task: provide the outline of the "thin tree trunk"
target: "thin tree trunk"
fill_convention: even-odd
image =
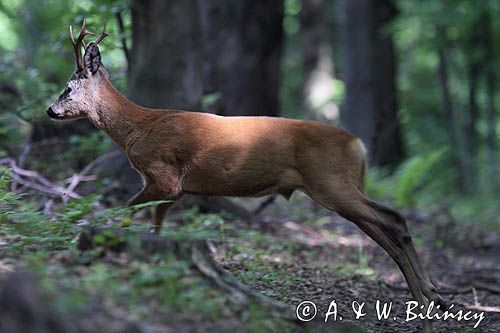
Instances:
[[[486,143],[487,153],[488,175],[489,179],[499,179],[500,175],[498,171],[497,148],[497,141],[496,126],[498,118],[495,105],[496,87],[496,81],[497,79],[491,63],[488,66],[486,82],[487,90],[487,111],[486,115],[487,125]],[[499,186],[498,181],[491,183],[491,189],[494,193]]]
[[[497,115],[495,103],[496,91],[496,82],[497,78],[494,68],[495,48],[492,27],[491,15],[487,13],[484,18],[487,31],[485,33],[485,50],[486,80],[487,103],[486,114],[487,129],[486,136],[487,161],[488,167],[488,179],[498,179],[499,177],[497,161],[496,157],[497,141],[496,127],[497,121]],[[490,190],[495,191],[498,186],[498,183],[493,183]]]
[[[370,161],[376,165],[383,165],[394,164],[403,157],[403,150],[399,122],[397,118],[397,94],[395,84],[396,67],[395,62],[395,53],[391,36],[387,35],[383,28],[398,13],[391,1],[353,0],[339,0],[341,31],[341,41],[343,53],[343,76],[346,88],[345,100],[341,112],[341,121],[346,128],[363,139],[368,148]]]
[[[479,137],[477,129],[477,124],[479,117],[479,108],[477,100],[478,87],[481,75],[484,69],[484,55],[480,49],[485,43],[485,35],[487,27],[483,19],[483,15],[480,15],[478,19],[471,25],[471,30],[468,34],[466,51],[467,53],[467,78],[469,87],[468,92],[468,112],[464,128],[465,142],[465,149],[466,155],[465,162],[466,182],[467,190],[472,190],[477,182],[477,149],[479,142]]]
[[[476,179],[476,163],[477,153],[478,135],[476,127],[479,115],[479,108],[477,102],[477,89],[480,77],[480,71],[479,64],[473,62],[468,64],[467,73],[467,77],[469,85],[468,96],[468,114],[467,120],[464,126],[464,136],[465,151],[466,155],[464,159],[466,189],[469,190],[473,189]]]
[[[441,26],[436,26],[436,33],[439,39],[438,56],[438,79],[441,92],[442,100],[443,117],[442,120],[447,132],[449,143],[451,147],[452,160],[456,167],[457,173],[455,181],[460,191],[464,191],[466,187],[465,179],[466,177],[464,162],[461,156],[461,147],[456,134],[457,121],[453,107],[451,94],[449,86],[448,59],[446,50],[447,46],[447,37],[445,28]]]
[[[335,87],[334,82],[334,69],[332,57],[332,47],[331,40],[324,17],[327,5],[324,0],[301,0],[301,10],[299,15],[301,26],[301,35],[302,43],[301,47],[304,77],[303,94],[305,107],[309,114],[315,119],[332,123],[337,123],[339,119],[339,109],[333,100]]]
[[[487,78],[487,98],[488,104],[486,117],[487,123],[487,135],[486,144],[489,151],[492,156],[496,150],[496,139],[497,135],[496,134],[497,114],[495,105],[496,85],[496,75],[491,65],[490,65],[488,69]]]
[[[374,141],[374,164],[379,165],[393,165],[400,161],[404,155],[400,124],[397,113],[398,107],[398,100],[396,84],[397,70],[396,57],[396,53],[392,36],[385,31],[386,25],[396,17],[398,13],[393,1],[378,1],[375,10],[377,34],[375,44],[376,49],[374,66],[375,68],[375,76],[377,80],[377,102],[378,108],[375,126]]]

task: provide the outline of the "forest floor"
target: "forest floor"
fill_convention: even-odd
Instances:
[[[76,247],[78,233],[63,223],[52,230],[54,222],[22,224],[11,221],[0,225],[0,277],[8,277],[0,283],[0,322],[13,317],[14,306],[7,298],[7,290],[23,288],[23,278],[12,278],[13,271],[25,266],[34,273],[42,288],[40,304],[49,304],[62,320],[60,332],[131,332],[227,332],[231,331],[254,332],[272,331],[281,332],[330,331],[334,326],[338,332],[417,332],[421,330],[420,320],[405,321],[406,302],[412,300],[399,269],[386,253],[352,224],[333,213],[319,207],[303,195],[297,194],[288,203],[280,198],[251,221],[240,221],[214,214],[200,214],[195,210],[173,213],[162,232],[163,236],[176,239],[211,238],[211,253],[218,263],[245,284],[271,298],[295,306],[305,300],[314,302],[317,307],[316,326],[302,325],[276,317],[256,303],[242,308],[228,295],[204,278],[186,258],[179,258],[173,253],[144,257],[110,251],[115,244],[113,237],[94,239],[99,248],[82,253]],[[478,318],[467,320],[435,320],[433,326],[436,332],[500,332],[500,236],[492,231],[485,232],[478,226],[463,226],[446,213],[427,215],[413,211],[403,211],[407,216],[410,230],[423,263],[454,313],[461,309],[475,314],[484,313],[484,317],[474,330]],[[393,305],[388,319],[378,320],[375,308],[377,301]],[[130,228],[135,232],[147,229],[146,214],[137,213]],[[338,321],[333,323],[333,314],[325,325],[324,316],[333,300],[337,306]],[[364,304],[365,316],[356,320],[352,307],[354,301]],[[67,218],[89,203],[81,203],[58,217]],[[247,204],[256,206],[259,201],[241,200]],[[16,293],[15,299],[21,297],[23,293]]]
[[[221,263],[246,283],[266,294],[288,303],[297,305],[306,299],[317,304],[317,318],[323,322],[332,300],[336,303],[339,316],[364,331],[377,332],[421,331],[420,320],[406,321],[406,303],[412,299],[398,267],[381,248],[358,229],[355,225],[335,214],[319,207],[304,196],[300,196],[289,202],[281,201],[264,212],[266,233],[272,240],[258,242],[249,246],[268,253],[259,256],[242,252],[228,257],[234,247],[230,246],[218,256]],[[436,332],[465,332],[469,331],[500,332],[500,236],[492,232],[485,233],[479,226],[463,228],[448,214],[443,213],[427,216],[414,211],[403,211],[408,218],[408,224],[420,257],[448,306],[454,305],[449,312],[457,313],[460,309],[478,314],[483,310],[484,318],[474,330],[477,320],[435,320],[433,326]],[[392,313],[387,320],[377,320],[376,300],[388,304],[392,302]],[[354,301],[366,303],[363,309],[366,315],[356,320],[352,305]],[[253,227],[262,230],[262,222],[258,221]],[[279,243],[285,243],[280,251]]]

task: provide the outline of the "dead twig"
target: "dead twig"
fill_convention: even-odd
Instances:
[[[50,186],[46,186],[38,184],[32,181],[25,180],[18,175],[14,173],[11,176],[15,181],[27,187],[38,191],[53,197],[60,197],[63,201],[67,201],[67,198],[80,198],[79,194],[72,192],[65,192],[64,189],[59,186],[54,184]]]
[[[43,211],[46,216],[51,219],[55,217],[54,216],[52,212],[53,200],[47,200],[44,204],[44,206]]]
[[[0,159],[0,163],[9,166],[12,170],[11,176],[14,181],[20,184],[51,196],[60,197],[65,203],[68,198],[80,198],[80,195],[72,191],[67,191],[62,187],[52,182],[35,171],[29,170],[24,169],[18,166],[17,161],[10,157]]]
[[[21,153],[18,158],[18,163],[19,167],[23,168],[25,163],[26,157],[29,153],[31,150],[31,144],[25,144]]]
[[[88,173],[99,164],[108,159],[119,155],[120,151],[119,150],[115,150],[100,156],[92,161],[83,168],[80,172],[75,174],[71,177],[69,181],[69,185],[66,187],[66,191],[70,192],[74,191],[81,181],[92,181],[98,178],[95,176],[87,176]]]
[[[19,167],[23,168],[26,157],[29,153],[31,149],[31,145],[29,144],[25,144],[27,145],[24,145],[23,149],[17,160],[17,163]],[[14,180],[11,184],[11,191],[15,192],[18,191],[18,185]]]
[[[84,167],[79,173],[77,173],[66,181],[70,183],[67,187],[63,187],[49,180],[36,171],[25,169],[19,166],[18,162],[14,159],[10,157],[7,157],[0,159],[0,165],[5,165],[11,168],[12,172],[11,176],[13,181],[17,184],[21,184],[25,188],[30,188],[49,196],[54,197],[58,197],[65,203],[72,198],[80,198],[81,196],[75,192],[76,187],[83,181],[92,181],[98,179],[95,175],[86,175],[100,163],[119,154],[118,150],[103,154]],[[18,189],[16,185],[15,192],[18,193],[24,188]],[[28,150],[26,154],[30,151]]]
[[[475,282],[473,286],[477,289],[486,291],[497,294],[500,294],[500,287],[494,285],[490,285],[485,283],[479,282]]]
[[[6,164],[12,169],[13,173],[22,176],[35,179],[41,184],[45,186],[49,187],[53,185],[53,183],[44,177],[39,174],[38,172],[24,169],[18,166],[17,162],[12,158],[11,157],[8,157],[0,159],[0,164]]]

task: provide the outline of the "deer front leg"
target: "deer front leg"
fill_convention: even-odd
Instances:
[[[152,201],[165,200],[170,201],[168,202],[159,204],[155,207],[154,222],[153,229],[154,233],[159,234],[162,225],[163,219],[168,210],[171,208],[182,195],[180,194],[173,194],[172,192],[163,190],[156,190],[151,186],[146,185],[143,189],[132,198],[131,198],[127,204],[128,207],[132,206],[145,203]]]
[[[127,203],[127,207],[129,207],[137,205],[156,200],[162,200],[160,199],[159,198],[159,193],[156,191],[150,186],[146,184],[141,191],[134,195]]]
[[[155,234],[159,234],[161,229],[162,223],[165,215],[168,211],[171,208],[178,202],[176,201],[181,197],[177,197],[176,200],[172,200],[169,202],[161,204],[157,206],[156,205],[155,211],[154,222],[153,231]]]
[[[129,200],[128,206],[131,206],[146,203],[152,201],[166,200],[171,202],[161,203],[155,207],[155,211],[153,225],[153,231],[158,234],[160,231],[163,219],[168,210],[182,195],[179,185],[179,178],[174,169],[164,165],[160,166],[155,164],[156,168],[146,171],[144,176],[145,184],[142,190]]]

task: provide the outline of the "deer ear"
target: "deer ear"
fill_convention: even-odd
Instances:
[[[92,41],[87,47],[83,58],[84,62],[84,69],[86,73],[87,74],[94,75],[98,70],[101,64],[101,57],[98,46],[94,43]]]

